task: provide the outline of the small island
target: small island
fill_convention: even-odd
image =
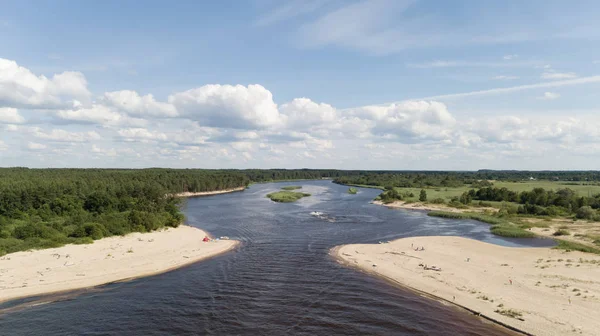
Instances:
[[[304,197],[307,197],[312,195],[308,193],[297,192],[287,191],[277,191],[279,192],[274,192],[267,195],[266,197],[270,198],[272,201],[276,202],[285,203],[289,203],[294,202]]]
[[[283,187],[280,189],[288,191],[300,189],[303,187],[301,186],[285,186],[287,187]]]
[[[350,187],[347,192],[349,194],[357,194],[358,192],[358,190],[356,188],[352,187]]]

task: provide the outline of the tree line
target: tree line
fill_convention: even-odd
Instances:
[[[521,204],[513,211],[520,214],[543,215],[553,216],[561,214],[575,214],[578,218],[582,218],[594,220],[599,220],[600,217],[597,210],[600,209],[600,194],[589,196],[578,196],[576,192],[571,189],[567,188],[556,190],[546,190],[543,188],[535,188],[530,191],[525,191],[519,192],[508,190],[507,188],[485,187],[477,190],[472,189],[467,192],[463,193],[459,199],[461,203],[468,204],[473,200],[507,202],[511,202]]]

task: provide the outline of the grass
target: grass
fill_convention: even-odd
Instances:
[[[522,319],[522,313],[518,311],[511,309],[498,309],[493,312],[495,312],[502,315],[513,318],[518,319]]]
[[[350,187],[347,192],[349,194],[357,194],[358,192],[358,190],[356,188],[352,187]]]
[[[494,225],[489,229],[492,233],[499,236],[515,238],[529,238],[536,237],[534,233],[526,230],[515,224],[510,222],[506,219],[480,213],[465,212],[461,213],[442,211],[432,211],[428,213],[429,216],[453,219],[469,219],[483,222]]]
[[[274,192],[267,195],[266,197],[270,198],[271,200],[275,202],[288,203],[294,202],[304,197],[307,197],[312,195],[308,193],[295,192],[289,191],[280,191],[278,192]]]
[[[493,187],[501,188],[504,187],[512,191],[520,192],[525,191],[530,191],[535,188],[543,188],[547,190],[555,190],[569,188],[573,190],[580,196],[588,196],[600,193],[600,186],[596,185],[592,185],[574,184],[574,182],[560,181],[535,181],[509,182],[497,181],[493,183]],[[429,200],[440,198],[448,200],[454,197],[459,197],[465,192],[474,189],[469,185],[458,187],[425,187]],[[412,192],[415,196],[412,200],[417,201],[421,188],[394,188],[401,193],[408,192]],[[503,202],[484,202],[494,207],[499,207]],[[473,201],[474,205],[477,205],[478,201]],[[363,186],[372,188],[375,186]]]
[[[301,186],[286,186],[281,188],[283,190],[284,190],[288,191],[300,189],[303,187]]]
[[[558,249],[566,250],[567,252],[574,251],[578,251],[597,254],[600,254],[600,249],[592,247],[578,243],[572,242],[571,241],[558,240],[557,239],[558,245],[553,248]]]

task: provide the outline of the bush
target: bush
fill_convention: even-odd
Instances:
[[[423,189],[421,189],[419,197],[419,201],[423,202],[427,201],[427,192]]]
[[[432,200],[431,199],[430,203],[435,204],[445,204],[445,200],[442,198],[436,198]]]
[[[567,236],[571,234],[568,230],[562,229],[560,229],[558,230],[553,233],[553,236]]]
[[[596,211],[589,206],[581,206],[576,212],[576,217],[580,219],[584,219],[593,220],[596,215]]]

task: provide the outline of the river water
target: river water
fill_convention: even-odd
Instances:
[[[0,335],[511,335],[508,331],[455,308],[427,299],[379,279],[340,265],[328,255],[329,249],[337,245],[352,243],[370,243],[410,236],[437,235],[459,235],[501,245],[521,247],[551,245],[551,241],[539,239],[505,239],[491,235],[487,224],[464,220],[450,220],[425,216],[425,212],[389,209],[369,203],[380,191],[360,188],[357,195],[346,194],[347,188],[324,180],[261,184],[251,186],[248,190],[237,193],[189,199],[185,207],[188,225],[200,227],[217,236],[226,236],[243,241],[238,250],[164,274],[132,281],[108,285],[59,297],[35,298],[10,302],[0,306],[5,311],[0,317]],[[287,185],[303,185],[303,191],[313,194],[295,203],[281,204],[270,201],[265,195]],[[311,210],[324,212],[335,221],[330,222],[310,215]]]

